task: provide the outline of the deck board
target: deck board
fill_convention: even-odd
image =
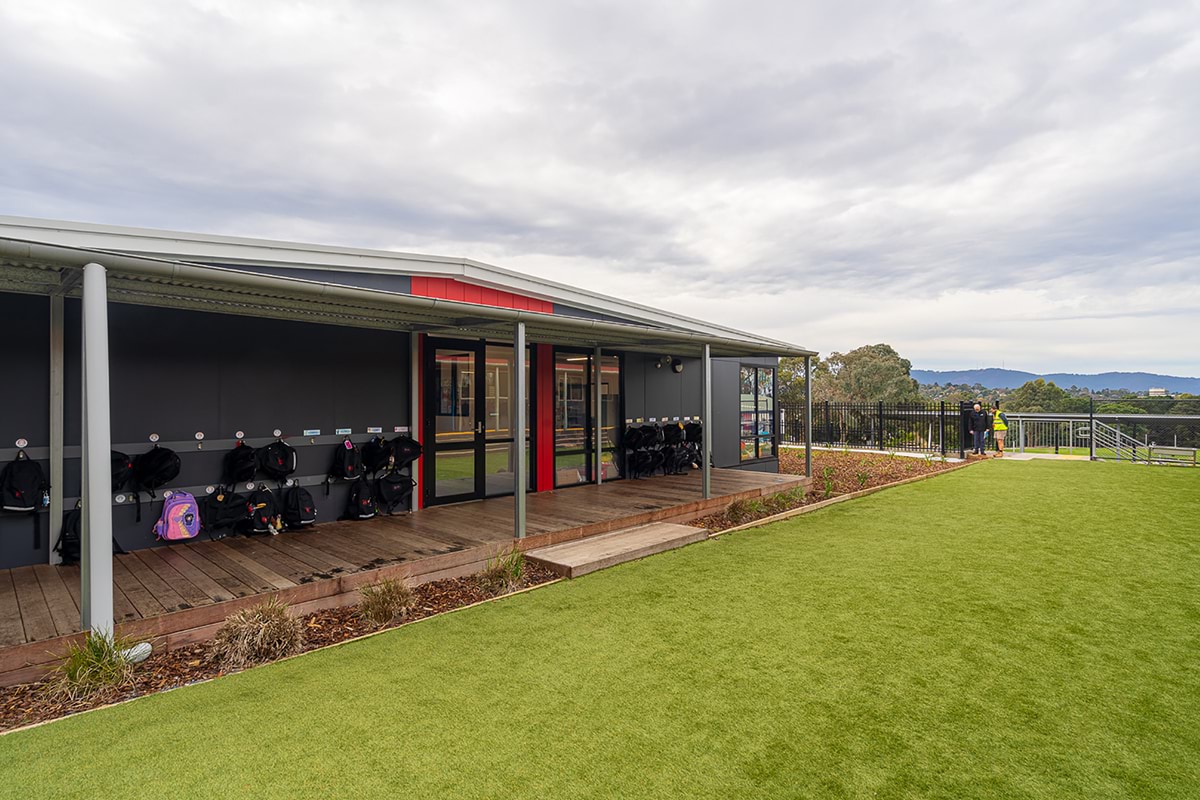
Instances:
[[[337,602],[352,602],[361,583],[389,576],[420,576],[424,580],[478,569],[496,550],[512,547],[512,496],[444,506],[363,521],[334,521],[272,537],[232,537],[216,541],[200,538],[116,556],[113,562],[113,599],[115,620],[154,635],[179,631],[212,624],[228,614],[221,606],[239,607],[258,595],[280,592],[291,602]],[[751,497],[799,485],[799,477],[714,469],[714,500],[702,501],[698,473],[581,486],[528,495],[526,549],[546,548],[619,529],[681,519],[743,495]],[[59,641],[79,627],[80,567],[39,565],[0,571],[0,679],[16,666],[49,658],[50,638]]]

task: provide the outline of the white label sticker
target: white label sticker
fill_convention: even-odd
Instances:
[[[648,421],[653,423],[658,421],[658,418],[656,417],[650,417]]]
[[[367,434],[381,434],[383,429],[379,426],[368,426],[366,430]]]
[[[353,432],[351,428],[338,428],[334,431],[336,435],[349,435]]]
[[[25,448],[28,444],[27,440],[23,438],[20,438],[15,441],[15,446],[19,448]]]
[[[306,429],[302,432],[304,436],[321,436],[321,429]]]
[[[282,432],[280,429],[276,429],[272,432],[275,437],[279,437],[282,436]]]
[[[245,432],[240,430],[235,433],[235,438],[240,439],[245,439]]]
[[[680,419],[680,417],[679,416],[675,416],[674,418],[673,416],[673,421],[679,421]]]
[[[631,424],[633,423],[633,419],[631,418],[627,418],[625,421],[626,424]]]
[[[199,431],[195,433],[195,439],[198,441],[202,441],[205,437],[205,433]]]
[[[396,432],[408,434],[410,432],[410,428],[407,426],[396,426]]]
[[[159,441],[159,435],[156,433],[151,433],[148,438],[150,442],[155,443]]]

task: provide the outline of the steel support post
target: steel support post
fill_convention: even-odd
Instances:
[[[805,473],[806,477],[812,478],[812,445],[813,441],[812,418],[812,379],[811,356],[804,356],[805,368],[805,413],[804,423],[805,437]]]
[[[49,332],[50,358],[49,413],[49,466],[50,470],[48,542],[48,564],[61,564],[61,556],[53,549],[60,536],[64,511],[63,490],[64,466],[64,297],[59,292],[49,297],[50,328]]]
[[[712,495],[711,456],[712,438],[714,434],[712,410],[712,369],[710,345],[706,344],[703,346],[702,363],[702,422],[703,426],[702,439],[702,491],[704,499],[710,499]]]
[[[597,346],[594,350],[593,356],[594,412],[594,467],[595,483],[600,485],[603,481],[603,435],[602,426],[603,422],[601,368],[602,349]]]
[[[525,323],[519,320],[515,325],[513,344],[514,352],[513,387],[511,394],[514,401],[514,445],[515,449],[514,478],[514,539],[523,539],[526,535],[527,440],[525,435],[526,425],[526,386],[525,382],[526,362]]]
[[[81,626],[109,637],[113,632],[113,559],[112,548],[111,449],[106,269],[96,262],[84,266],[82,305],[83,315],[83,456],[82,460],[83,496],[81,559]]]

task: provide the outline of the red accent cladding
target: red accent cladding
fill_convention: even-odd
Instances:
[[[451,278],[412,276],[411,281],[411,294],[416,295],[498,307],[528,310],[549,314],[553,313],[553,303],[508,292],[474,285]]]
[[[537,344],[535,386],[537,415],[536,424],[536,451],[537,477],[536,492],[549,491],[554,489],[554,392],[555,370],[553,344]]]

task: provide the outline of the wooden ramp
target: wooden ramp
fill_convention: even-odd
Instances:
[[[527,551],[526,556],[562,575],[573,578],[611,566],[680,547],[706,539],[709,534],[705,529],[670,523],[653,523],[557,545]]]

